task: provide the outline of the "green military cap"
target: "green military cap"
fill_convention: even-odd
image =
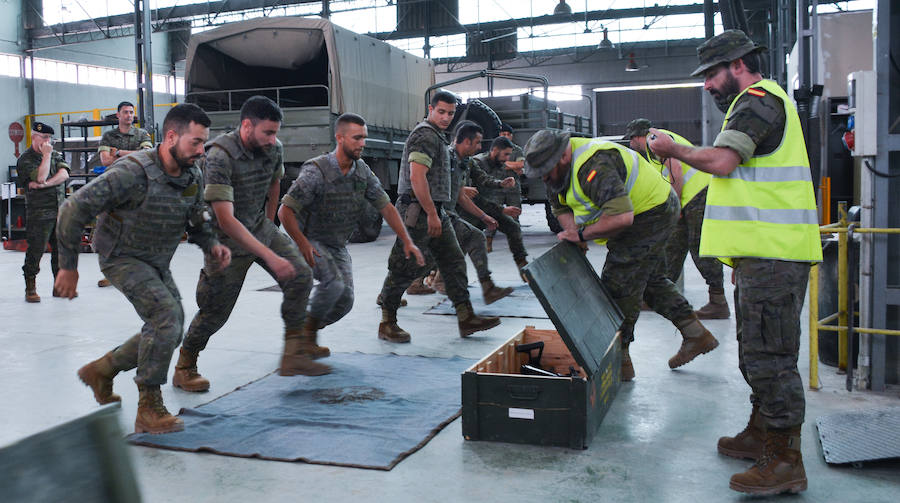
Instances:
[[[652,126],[652,124],[650,120],[642,118],[631,120],[626,127],[626,131],[623,140],[629,140],[634,136],[644,136],[648,134],[649,130]]]
[[[36,132],[41,133],[52,135],[56,132],[51,126],[41,122],[34,122],[32,126],[32,130]]]
[[[701,64],[690,76],[697,76],[716,65],[733,61],[751,52],[759,50],[766,50],[765,46],[755,44],[742,30],[727,30],[722,33],[706,41],[697,48],[698,58]]]
[[[524,170],[526,177],[531,178],[543,177],[553,169],[563,155],[569,143],[570,136],[569,132],[549,130],[545,129],[537,132],[527,141],[525,148],[525,161]]]

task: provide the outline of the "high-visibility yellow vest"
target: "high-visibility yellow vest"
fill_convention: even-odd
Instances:
[[[625,188],[631,201],[635,216],[664,203],[672,189],[667,180],[643,158],[637,152],[615,143],[597,139],[579,138],[571,138],[570,143],[573,153],[573,166],[568,190],[559,196],[561,203],[572,209],[576,223],[580,228],[598,221],[602,214],[602,209],[587,197],[579,182],[579,170],[598,150],[616,150],[621,156],[626,168]],[[604,244],[606,239],[597,239],[597,244]]]
[[[682,208],[688,204],[693,198],[708,186],[713,175],[697,170],[685,162],[681,161],[682,174],[683,178],[683,185],[681,193],[681,204]],[[668,167],[657,160],[649,151],[648,146],[647,158],[651,164],[661,171],[662,175],[672,183],[673,179]],[[660,129],[660,131],[671,136],[676,143],[692,147],[694,146],[691,142],[677,134],[668,130]]]
[[[729,108],[722,130],[727,126],[727,119],[739,97],[753,88],[755,93],[768,92],[780,98],[785,108],[786,122],[780,146],[772,153],[753,157],[726,176],[714,176],[709,185],[706,209],[702,228],[700,255],[717,257],[727,265],[733,265],[732,258],[751,257],[803,262],[818,262],[823,259],[818,228],[818,216],[805,144],[797,112],[786,93],[773,81],[763,80],[739,93]]]

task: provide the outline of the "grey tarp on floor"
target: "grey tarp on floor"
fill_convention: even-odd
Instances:
[[[460,408],[460,373],[475,361],[456,357],[447,359],[409,356],[337,353],[325,360],[333,369],[332,374],[316,377],[297,376],[285,377],[272,374],[237,389],[195,409],[183,409],[180,414],[185,423],[185,431],[161,435],[133,434],[127,439],[134,444],[188,451],[205,451],[234,456],[389,470],[405,457],[422,447],[443,427],[458,416]]]
[[[900,458],[900,406],[884,409],[863,410],[837,413],[818,417],[816,423],[823,452],[826,462],[834,464],[851,463],[883,459]]]
[[[469,285],[470,299],[477,315],[543,319],[547,320],[548,316],[530,287],[526,283],[515,286],[512,294],[489,305],[484,303],[481,286]],[[425,314],[438,315],[455,315],[456,311],[448,298],[443,297],[439,303],[424,312]]]

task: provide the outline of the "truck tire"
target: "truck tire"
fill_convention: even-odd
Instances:
[[[546,219],[550,229],[553,233],[557,233],[562,232],[563,228],[557,219],[552,212],[551,205],[548,201],[544,203],[545,207]]]
[[[358,227],[350,236],[349,241],[353,243],[362,243],[371,242],[378,238],[382,227],[383,219],[381,213],[370,204],[365,204],[364,210],[358,223]]]
[[[475,122],[481,126],[483,130],[483,138],[486,140],[492,140],[500,135],[501,121],[495,112],[489,106],[477,99],[471,99],[467,103],[466,119]]]

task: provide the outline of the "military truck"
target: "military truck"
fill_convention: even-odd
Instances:
[[[334,149],[334,123],[340,114],[350,112],[362,115],[367,120],[369,136],[363,156],[390,194],[395,197],[399,170],[399,162],[408,133],[427,113],[421,96],[434,82],[434,66],[432,61],[415,56],[376,39],[349,31],[323,19],[296,17],[256,18],[192,35],[188,45],[185,72],[186,102],[195,103],[206,111],[212,120],[211,136],[234,129],[239,125],[239,111],[245,100],[254,95],[266,95],[283,109],[284,119],[279,138],[284,146],[285,173],[282,189],[283,194],[296,177],[303,161]],[[379,214],[372,209],[361,222],[354,240],[363,241],[376,239],[383,223]]]

